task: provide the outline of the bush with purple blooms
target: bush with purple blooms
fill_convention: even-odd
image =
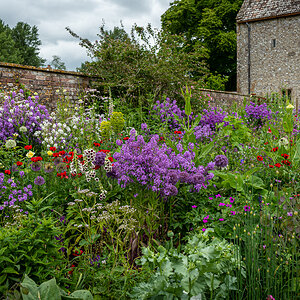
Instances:
[[[140,135],[136,138],[132,135],[122,147],[119,152],[115,152],[114,157],[115,160],[114,167],[118,180],[123,188],[130,184],[137,184],[158,193],[164,197],[173,196],[177,195],[178,191],[178,183],[184,183],[192,186],[192,190],[198,191],[202,188],[206,188],[209,184],[209,180],[213,178],[213,173],[207,173],[203,165],[196,168],[193,162],[194,152],[188,151],[177,154],[165,144],[159,145],[159,135],[154,135],[147,144],[142,135]]]
[[[45,120],[49,120],[50,118],[48,111],[45,106],[38,103],[39,96],[30,96],[25,100],[23,92],[21,89],[18,93],[12,92],[10,96],[5,96],[4,102],[0,109],[0,144],[10,137],[14,134],[19,134],[21,138],[22,136],[26,137],[24,142],[41,142],[33,136],[36,131],[41,129],[40,124]]]
[[[271,120],[273,116],[271,109],[268,109],[268,105],[265,103],[258,105],[260,104],[255,104],[254,102],[250,102],[250,104],[245,106],[245,116],[248,120],[251,123],[255,126],[260,126],[264,124],[267,120]]]

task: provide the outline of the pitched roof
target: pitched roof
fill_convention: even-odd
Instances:
[[[292,15],[296,15],[300,14],[300,0],[244,0],[243,4],[237,16],[237,23],[241,23],[246,22],[282,17]]]

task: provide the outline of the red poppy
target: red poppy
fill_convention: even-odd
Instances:
[[[273,165],[269,165],[269,168],[274,168],[274,166]]]
[[[128,137],[124,137],[123,140],[128,140],[130,138]]]
[[[110,151],[111,150],[106,150],[102,149],[97,152],[109,153]]]
[[[271,152],[275,152],[278,151],[278,147],[276,147],[272,149]]]
[[[268,132],[268,133],[272,133],[272,131],[269,127]]]
[[[5,170],[5,174],[11,175],[9,174],[11,174],[11,171],[9,170]]]
[[[269,142],[265,142],[264,145],[267,145],[268,143]]]
[[[257,156],[257,160],[259,161],[263,161],[263,157],[261,156]]]
[[[25,148],[25,150],[31,150],[32,149],[32,145],[27,145],[23,148]]]
[[[83,159],[83,155],[78,155],[78,157],[77,155],[78,159]]]
[[[112,163],[113,161],[113,157],[108,157],[108,158]]]
[[[182,134],[182,132],[180,131],[174,131],[174,134]]]
[[[289,157],[289,155],[287,154],[282,154],[280,155],[286,159],[290,158]]]
[[[53,153],[52,156],[55,157],[59,157],[59,153]]]
[[[50,151],[56,151],[56,148],[54,147],[50,147]]]
[[[276,163],[275,166],[279,168],[282,166],[280,163]]]
[[[19,161],[15,164],[17,164],[17,166],[21,166],[23,163]]]
[[[61,155],[64,155],[66,152],[63,150],[58,152],[60,156]]]

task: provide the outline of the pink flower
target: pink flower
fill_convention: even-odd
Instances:
[[[213,200],[213,197],[209,197],[209,200]]]
[[[202,228],[202,231],[205,232],[206,230],[206,228]]]
[[[228,198],[230,199],[230,203],[234,203],[235,199],[232,197]]]
[[[221,196],[222,195],[218,194],[217,193],[216,198],[221,197]]]
[[[193,205],[192,208],[197,208],[197,206],[195,205]]]
[[[220,218],[219,221],[224,221],[224,219],[222,218]]]
[[[207,223],[209,221],[207,219],[203,219],[203,223]]]
[[[225,206],[225,203],[221,203],[223,202],[219,203],[219,206]]]
[[[226,207],[230,207],[231,209],[232,205],[230,204],[226,204]]]
[[[231,211],[231,214],[234,215],[237,213],[235,211]]]

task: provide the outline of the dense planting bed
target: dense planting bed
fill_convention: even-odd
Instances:
[[[299,296],[299,271],[297,267],[299,254],[300,143],[298,114],[288,100],[277,97],[265,100],[254,98],[252,102],[226,112],[214,106],[208,97],[203,97],[197,105],[190,105],[191,92],[187,88],[183,95],[185,101],[181,107],[175,100],[161,99],[149,107],[129,108],[120,101],[93,99],[87,102],[88,94],[73,106],[63,92],[55,112],[49,113],[45,107],[39,104],[39,97],[22,90],[2,94],[0,112],[0,294],[5,299],[38,299],[38,292],[48,299],[147,299],[295,299]]]

